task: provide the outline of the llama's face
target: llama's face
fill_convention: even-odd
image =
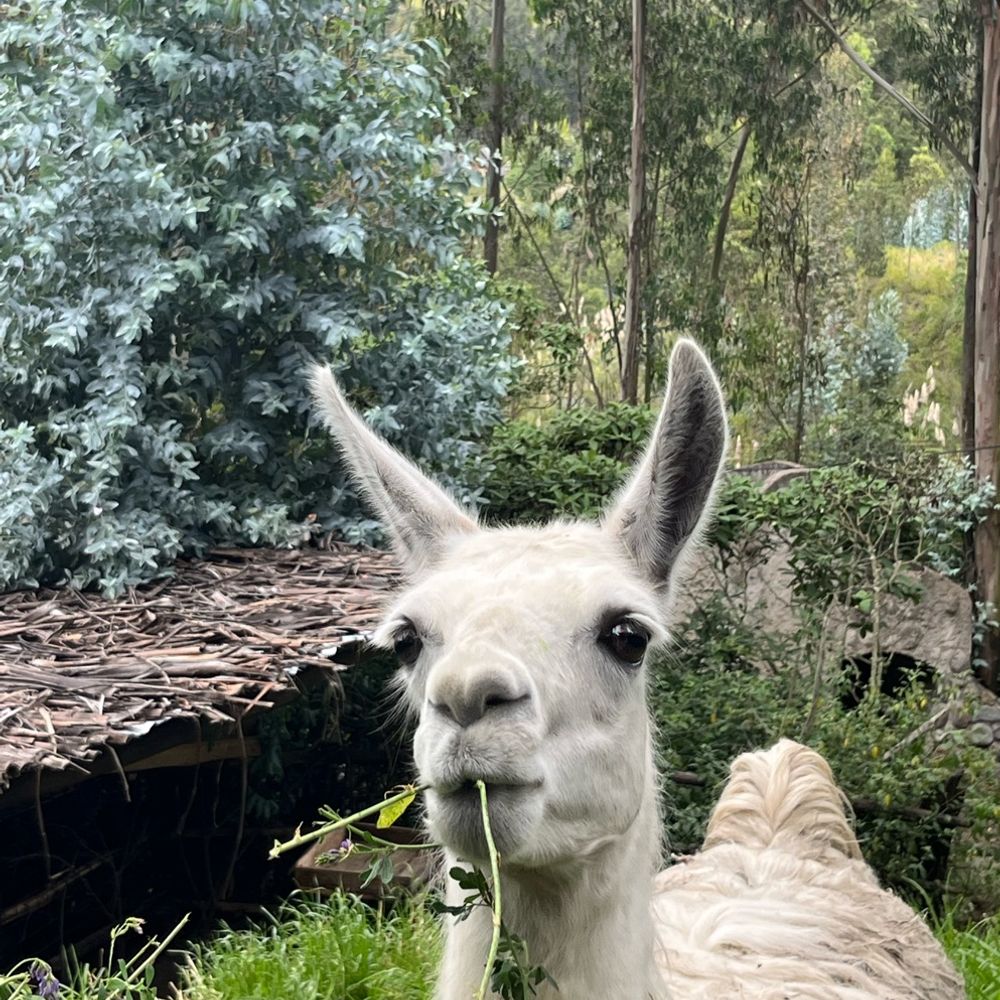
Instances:
[[[398,599],[375,638],[383,645],[399,649],[405,696],[420,720],[413,745],[420,781],[428,785],[427,808],[432,834],[465,859],[482,862],[486,856],[477,779],[486,781],[493,834],[506,863],[532,868],[568,858],[577,862],[624,831],[638,811],[647,784],[648,726],[645,704],[645,647],[663,638],[662,605],[654,588],[638,573],[618,540],[597,526],[581,524],[532,529],[506,529],[455,536],[438,565]]]
[[[725,452],[726,431],[723,400],[710,365],[697,347],[685,340],[674,349],[665,404],[643,459],[601,523],[483,530],[442,490],[369,430],[346,403],[327,370],[314,373],[314,390],[354,476],[385,525],[410,581],[375,637],[399,655],[406,698],[419,719],[414,751],[421,780],[429,785],[428,812],[433,833],[457,854],[480,864],[487,859],[476,780],[486,782],[492,828],[507,866],[558,868],[561,861],[576,865],[629,828],[652,784],[652,751],[644,697],[646,645],[663,639],[663,619],[671,585],[707,510]]]

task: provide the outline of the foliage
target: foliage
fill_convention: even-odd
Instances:
[[[937,935],[949,956],[964,978],[969,1000],[987,1000],[1000,994],[1000,915],[988,918],[971,927],[960,927],[953,912],[949,912],[936,928]]]
[[[327,441],[311,424],[304,372],[311,358],[333,361],[349,391],[384,435],[449,478],[472,466],[478,440],[496,419],[510,370],[502,306],[485,290],[479,270],[462,257],[462,241],[477,231],[481,213],[471,194],[479,179],[450,122],[439,46],[399,33],[387,4],[328,0],[114,5],[113,11],[85,0],[41,1],[8,10],[0,34],[8,60],[0,88],[5,120],[0,147],[6,180],[0,208],[0,235],[6,292],[0,316],[0,452],[4,460],[0,519],[0,587],[49,582],[97,583],[110,593],[157,573],[180,552],[221,540],[289,545],[318,530],[368,537],[375,526],[359,516]]]
[[[816,646],[787,641],[782,672],[768,675],[757,670],[757,640],[723,604],[717,604],[677,631],[688,637],[653,669],[651,699],[659,733],[661,761],[667,770],[690,770],[705,779],[705,786],[668,789],[667,842],[672,851],[689,852],[701,843],[709,814],[735,755],[789,737],[809,744],[825,756],[849,798],[858,803],[857,831],[864,854],[884,882],[921,905],[921,891],[940,897],[941,886],[932,884],[945,876],[943,857],[951,841],[951,881],[956,892],[969,892],[980,904],[995,908],[1000,901],[1000,871],[989,861],[1000,826],[1000,781],[990,752],[966,745],[961,733],[926,735],[905,743],[932,714],[928,690],[915,678],[893,698],[869,698],[856,708],[844,697],[855,681],[849,668],[830,670],[817,696],[811,681]],[[960,843],[944,817],[949,807],[943,791],[958,770],[964,771],[966,795],[963,811],[974,826]],[[966,876],[975,871],[975,884]]]
[[[400,905],[391,914],[381,911],[374,914],[355,898],[335,893],[322,902],[298,896],[287,904],[268,922],[247,930],[222,929],[212,940],[195,946],[178,993],[182,1000],[220,1000],[224,998],[251,997],[261,1000],[287,1000],[290,996],[305,1000],[431,1000],[440,944],[436,923],[424,906]]]
[[[964,260],[964,251],[952,243],[942,243],[929,250],[887,246],[885,273],[874,286],[873,293],[879,295],[889,288],[896,290],[902,301],[900,329],[908,345],[908,357],[895,389],[916,389],[926,380],[928,368],[933,365],[937,386],[935,395],[941,406],[944,418],[941,422],[951,448],[961,444],[952,423],[961,411],[961,392]]]
[[[545,521],[554,516],[590,517],[598,514],[610,495],[620,486],[649,435],[654,415],[650,409],[615,402],[602,410],[583,408],[559,412],[539,427],[524,421],[512,422],[495,430],[485,457],[490,469],[482,491],[488,502],[486,517],[493,522]]]
[[[672,768],[694,771],[707,779],[705,788],[679,790],[668,813],[670,838],[684,850],[697,843],[732,756],[788,736],[812,745],[829,760],[849,796],[867,807],[857,818],[864,853],[885,881],[909,896],[920,885],[939,895],[946,876],[956,893],[968,890],[994,907],[1000,902],[1000,871],[990,859],[1000,823],[1000,780],[992,754],[966,744],[962,732],[941,732],[928,721],[942,707],[923,672],[901,679],[887,676],[881,636],[887,597],[919,598],[919,567],[929,567],[953,576],[962,572],[966,534],[994,501],[965,467],[916,453],[883,470],[861,464],[820,470],[767,494],[745,477],[731,477],[722,490],[717,518],[709,534],[709,556],[723,588],[698,602],[688,621],[676,625],[679,647],[654,671],[653,700],[665,759]],[[787,546],[787,571],[795,620],[788,630],[763,633],[746,601],[745,574],[769,559],[779,546]],[[848,608],[851,625],[872,637],[870,677],[859,678],[856,664],[842,658],[829,611]],[[958,838],[942,818],[958,801],[951,785],[957,772],[964,773],[964,815],[973,825]],[[950,845],[951,867],[944,865]]]
[[[159,992],[154,984],[156,961],[188,921],[184,917],[163,941],[151,937],[127,959],[116,953],[119,938],[130,933],[143,934],[143,921],[133,916],[111,929],[107,952],[99,966],[73,962],[66,982],[58,981],[49,963],[36,959],[25,959],[7,974],[0,973],[0,1000],[28,1000],[37,996],[45,1000],[158,1000]]]
[[[801,608],[822,612],[832,600],[839,600],[870,617],[883,596],[918,597],[912,573],[923,565],[955,578],[963,571],[967,533],[995,502],[991,485],[976,480],[969,466],[920,451],[912,451],[895,462],[880,466],[862,462],[816,470],[793,480],[782,489],[766,493],[745,477],[730,476],[721,490],[717,517],[709,536],[724,566],[752,548],[753,558],[763,561],[779,540],[789,546],[790,583]]]
[[[901,409],[895,395],[895,386],[909,349],[898,333],[901,308],[900,297],[894,289],[890,289],[869,304],[867,320],[863,326],[851,323],[841,324],[841,317],[831,317],[818,349],[822,359],[824,378],[815,394],[818,412],[806,440],[809,453],[821,460],[843,461],[852,457],[885,462],[898,455],[904,439]]]

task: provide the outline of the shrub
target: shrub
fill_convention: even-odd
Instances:
[[[473,502],[459,477],[474,464],[479,439],[496,420],[510,372],[503,307],[486,292],[480,270],[462,257],[462,241],[477,230],[482,212],[470,194],[480,182],[469,156],[457,145],[448,112],[440,47],[399,34],[388,3],[332,0],[195,0],[166,4],[39,0],[7,9],[0,30],[6,61],[0,91],[6,117],[0,147],[7,182],[0,203],[0,258],[5,290],[0,320],[0,588],[46,582],[97,583],[110,593],[160,572],[179,552],[217,542],[290,544],[317,530],[369,535],[375,526],[360,516],[327,439],[312,426],[303,372],[311,358],[332,361],[355,399],[385,436],[438,471]]]
[[[678,646],[654,672],[652,696],[667,766],[696,772],[706,779],[706,787],[671,791],[670,838],[683,850],[699,844],[709,812],[734,756],[786,736],[810,744],[827,758],[848,795],[860,804],[857,829],[865,853],[884,881],[919,901],[923,891],[940,898],[945,880],[957,892],[969,891],[988,907],[1000,906],[1000,871],[993,856],[1000,825],[1000,776],[992,753],[967,745],[963,732],[941,732],[928,721],[940,708],[923,672],[898,685],[885,684],[879,638],[887,597],[919,598],[918,568],[929,567],[955,577],[962,569],[965,534],[994,500],[962,467],[916,455],[883,470],[861,463],[819,470],[767,495],[745,477],[731,477],[723,487],[707,550],[720,578],[736,585],[702,598],[688,620],[677,625]],[[765,561],[780,544],[788,547],[787,573],[798,628],[784,634],[764,632],[746,607],[741,589],[745,571]],[[838,658],[825,614],[833,603],[849,609],[856,627],[872,634],[872,675],[859,701],[855,669]],[[956,833],[944,814],[958,809],[961,799],[955,786],[960,774],[965,798],[961,818],[970,825]]]
[[[583,408],[559,412],[540,427],[520,420],[496,429],[484,459],[489,470],[482,491],[487,502],[486,517],[493,522],[534,522],[548,520],[554,516],[595,517],[627,475],[632,463],[644,446],[655,416],[649,408],[614,403],[602,410]]]
[[[916,679],[894,697],[873,699],[852,708],[840,696],[852,678],[832,671],[816,696],[808,673],[789,649],[783,672],[769,676],[732,664],[732,620],[721,614],[699,616],[699,630],[652,668],[651,702],[657,723],[661,761],[666,770],[693,771],[705,780],[704,787],[666,785],[668,848],[685,853],[700,846],[708,816],[725,781],[730,761],[741,752],[768,746],[784,736],[809,744],[828,760],[840,785],[858,806],[856,821],[861,849],[884,882],[922,906],[928,895],[940,900],[946,880],[957,893],[973,895],[978,906],[994,909],[1000,904],[1000,872],[992,855],[1000,827],[1000,777],[990,751],[966,745],[963,733],[930,733],[911,740],[932,713],[927,690]],[[949,781],[962,771],[965,800],[961,815],[971,826],[956,835],[946,815],[959,804],[946,798]],[[751,642],[741,653],[749,659],[756,651]]]

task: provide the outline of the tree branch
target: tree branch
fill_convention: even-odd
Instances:
[[[929,117],[920,110],[914,104],[874,70],[841,35],[834,24],[813,6],[810,0],[798,0],[801,6],[827,31],[838,46],[856,66],[880,88],[894,100],[916,121],[928,130],[932,137],[938,141],[953,157],[970,179],[974,189],[978,191],[978,176],[965,154],[942,132],[936,127]]]
[[[750,125],[746,122],[741,129],[739,142],[733,158],[717,228],[710,277],[710,284],[713,288],[718,285],[720,277],[725,238],[733,200],[735,195],[738,176],[751,133]]]
[[[596,379],[596,374],[586,346],[582,328],[576,314],[571,310],[567,299],[549,265],[544,253],[536,240],[529,224],[509,189],[504,183],[503,187],[511,206],[521,223],[560,303],[566,314],[568,320],[572,322],[580,334],[581,349],[587,364],[588,373],[599,409],[604,409],[604,400]]]

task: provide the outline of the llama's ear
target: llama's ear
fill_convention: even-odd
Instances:
[[[645,453],[626,486],[606,516],[604,525],[619,536],[642,571],[658,585],[666,586],[706,518],[725,457],[727,442],[727,426],[723,396],[710,362],[694,342],[683,338],[676,344],[670,359],[668,386],[663,406]]]
[[[435,562],[446,538],[457,533],[466,533],[478,530],[476,522],[441,488],[367,426],[344,398],[329,368],[314,366],[310,378],[313,397],[338,445],[352,475],[387,531],[406,572],[412,576]]]

